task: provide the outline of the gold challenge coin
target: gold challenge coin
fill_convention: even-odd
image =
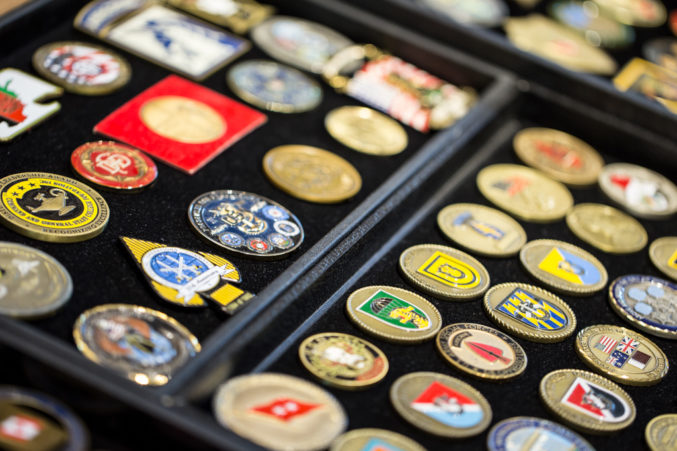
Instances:
[[[602,204],[585,203],[574,206],[567,214],[566,219],[567,226],[578,238],[599,249],[608,253],[615,253],[619,254],[636,252],[640,250],[646,245],[648,238],[647,233],[643,226],[633,218],[612,207]]]
[[[645,438],[649,448],[653,451],[661,451],[677,449],[677,414],[664,414],[653,418],[647,425],[645,429]]]
[[[403,451],[426,451],[423,447],[411,439],[403,435],[388,430],[372,428],[364,428],[352,430],[339,436],[331,445],[328,451],[361,451],[370,450],[377,451],[381,450],[386,451],[390,450]]]
[[[362,153],[380,156],[388,156],[400,153],[407,147],[408,137],[403,127],[396,121],[370,108],[357,106],[343,106],[330,111],[325,118],[325,127],[331,136],[344,145]]]
[[[662,273],[676,281],[677,279],[677,237],[663,237],[655,240],[650,246],[649,251],[649,255],[652,262]]]

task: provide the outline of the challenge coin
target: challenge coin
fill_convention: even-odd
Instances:
[[[562,184],[547,177],[540,172],[524,166],[509,164],[494,164],[484,168],[478,173],[476,182],[481,193],[490,201],[499,207],[522,220],[534,222],[552,222],[563,218],[573,204],[573,199],[568,189]]]
[[[562,241],[542,239],[528,242],[520,251],[520,261],[529,274],[556,291],[576,296],[590,295],[603,289],[608,280],[607,271],[598,259],[586,251],[578,247]]]
[[[130,147],[111,141],[88,142],[75,149],[71,156],[71,164],[76,173],[85,179],[102,187],[125,192],[131,192],[145,188],[156,180],[158,173],[155,163],[143,153]]]
[[[480,296],[487,290],[490,284],[490,279],[488,271],[478,260],[467,254],[450,247],[434,244],[423,244],[410,247],[401,253],[399,260],[399,267],[406,280],[418,288],[427,293],[446,300],[465,300]]]
[[[343,434],[333,441],[328,451],[425,451],[425,448],[413,440],[401,434],[387,430],[372,428],[365,428],[352,430]]]
[[[489,432],[487,438],[487,447],[489,451],[512,451],[533,449],[534,445],[543,450],[562,450],[595,451],[591,444],[578,434],[561,425],[544,419],[533,417],[512,417],[495,424]]]
[[[47,44],[39,48],[33,55],[33,64],[36,70],[41,76],[71,92],[84,95],[102,95],[112,93],[127,84],[131,75],[131,69],[128,63],[116,53],[94,44],[72,41],[63,41]]]
[[[603,192],[612,200],[634,215],[650,219],[662,219],[670,216],[677,212],[677,186],[665,177],[655,172],[640,166],[624,163],[614,163],[605,166],[599,176],[599,184]]]
[[[581,2],[577,0],[569,0],[563,1],[559,0],[549,4],[549,12],[551,16],[561,23],[575,30],[584,37],[591,46],[615,49],[624,48],[634,42],[635,36],[633,28],[600,13],[599,9],[594,2]]]
[[[591,245],[605,252],[620,254],[637,252],[645,246],[648,240],[647,232],[639,222],[630,216],[612,207],[603,204],[584,203],[575,205],[567,214],[566,219],[567,225],[574,235]]]
[[[365,388],[375,384],[384,378],[388,371],[389,367],[388,359],[378,347],[367,341],[352,335],[334,332],[326,332],[307,337],[299,347],[299,357],[305,368],[315,376],[330,385],[335,387],[347,389],[356,389]]]
[[[437,224],[446,237],[468,250],[481,255],[492,257],[506,257],[516,254],[527,240],[526,233],[520,224],[509,216],[498,210],[478,204],[464,203],[447,205],[437,214]]]
[[[28,172],[10,175],[0,179],[0,220],[4,225],[21,234],[38,240],[57,242],[72,242],[83,241],[94,237],[101,233],[107,224],[109,216],[109,208],[103,197],[84,184],[70,178],[55,174],[36,172]]]
[[[500,25],[509,12],[506,4],[501,0],[476,0],[472,1],[462,0],[422,0],[423,3],[433,9],[436,13],[441,14],[450,18],[457,22],[485,27],[492,27]]]
[[[667,13],[664,6],[660,0],[644,0],[638,1],[616,0],[594,0],[594,3],[598,5],[602,13],[624,24],[636,27],[657,27],[661,25],[666,21]]]
[[[649,255],[652,262],[662,273],[676,281],[677,279],[677,237],[663,237],[655,240],[650,246],[649,251]]]
[[[259,258],[280,258],[298,248],[303,241],[304,233],[300,221],[288,210],[279,204],[262,196],[242,191],[228,190],[217,190],[202,194],[192,201],[188,210],[188,218],[195,231],[207,241],[236,254]]]
[[[659,347],[647,338],[638,333],[628,329],[612,325],[593,325],[579,331],[576,338],[576,350],[580,358],[591,368],[603,374],[607,377],[617,382],[630,385],[652,385],[661,381],[668,371],[668,361],[666,356]]]
[[[408,146],[408,137],[405,130],[398,122],[383,114],[371,108],[358,106],[344,106],[332,110],[326,115],[324,123],[329,134],[335,139],[344,145],[362,153],[379,156],[389,156],[401,153]]]
[[[603,377],[590,372],[574,369],[561,369],[549,373],[541,380],[539,393],[542,400],[548,409],[556,416],[571,426],[586,433],[607,433],[617,431],[627,427],[635,420],[636,412],[634,403],[628,394],[616,384]]]
[[[346,303],[346,308],[349,318],[362,330],[377,337],[391,342],[411,344],[426,341],[433,338],[440,329],[442,321],[439,311],[429,302],[420,296],[410,291],[390,286],[367,286],[354,291],[349,297]]]
[[[440,373],[428,372],[414,372],[399,377],[392,385],[390,391],[390,400],[396,411],[407,421],[418,428],[434,435],[451,438],[462,438],[476,435],[484,431],[491,424],[492,413],[490,405],[481,393],[468,384],[458,379]]]
[[[527,357],[522,347],[514,340],[504,333],[490,327],[479,324],[467,323],[457,323],[445,327],[438,333],[436,341],[437,349],[448,362],[455,367],[473,376],[484,379],[497,380],[503,380],[515,377],[523,373],[527,364]]]
[[[72,294],[73,288],[72,280],[66,268],[50,255],[33,248],[15,243],[0,241],[0,314],[21,318],[38,318],[53,313],[67,302]]]
[[[319,84],[298,70],[271,61],[259,60],[248,60],[232,67],[228,73],[226,79],[231,90],[244,100],[253,105],[269,111],[284,113],[299,113],[314,109],[320,102],[322,98],[322,91]]]
[[[89,359],[116,372],[140,385],[160,386],[167,383],[175,371],[185,364],[200,351],[201,347],[196,337],[187,329],[174,319],[161,312],[139,306],[126,304],[106,304],[84,311],[78,318],[74,326],[73,335],[78,349]]]
[[[645,439],[651,451],[660,451],[671,450],[677,448],[677,414],[664,414],[653,418],[647,425],[645,429]]]
[[[282,145],[269,150],[263,157],[263,168],[264,172],[271,182],[279,188],[292,196],[311,202],[320,203],[336,203],[349,199],[358,193],[362,185],[362,180],[358,171],[346,160],[331,152],[316,147],[301,145]]]
[[[513,146],[518,157],[526,164],[544,172],[549,176],[556,180],[572,186],[584,186],[594,184],[604,163],[603,159],[596,150],[583,141],[567,133],[558,130],[547,128],[526,128],[517,133],[513,139]]]
[[[217,420],[225,427],[265,448],[288,451],[307,451],[327,448],[334,439],[346,429],[348,420],[343,408],[331,394],[312,383],[289,375],[270,373],[236,376],[220,386],[213,400],[213,407]]]
[[[642,46],[642,53],[647,60],[674,72],[677,71],[677,40],[673,37],[663,37],[650,40]]]
[[[574,313],[571,309],[562,299],[547,291],[537,287],[521,283],[503,283],[493,287],[485,294],[483,303],[485,311],[491,320],[505,330],[512,334],[530,341],[551,343],[561,341],[573,334],[576,326],[576,318]]]
[[[677,339],[677,285],[661,278],[645,275],[626,275],[618,278],[612,282],[609,288],[609,301],[614,311],[634,326],[650,334],[664,338]]]

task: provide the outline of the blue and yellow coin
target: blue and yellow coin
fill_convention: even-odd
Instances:
[[[576,433],[561,425],[547,420],[535,417],[513,417],[504,420],[493,426],[487,437],[487,447],[489,451],[513,451],[527,449],[532,449],[536,446],[544,450],[563,450],[594,451],[593,447],[586,440]]]

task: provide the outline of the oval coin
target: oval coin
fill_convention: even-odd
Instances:
[[[388,156],[401,153],[408,146],[408,137],[405,130],[398,122],[379,112],[370,108],[358,106],[344,106],[332,110],[325,117],[325,127],[331,136],[342,144],[355,150],[369,155]]]
[[[664,414],[655,417],[648,423],[645,429],[645,439],[651,451],[660,451],[671,450],[677,448],[677,433],[675,433],[677,426],[677,414]]]
[[[602,13],[624,24],[636,27],[657,27],[661,25],[666,21],[667,15],[665,7],[660,0],[643,0],[639,1],[617,0],[593,0],[600,8]]]
[[[456,22],[485,27],[492,27],[500,25],[501,23],[509,13],[507,5],[501,0],[477,0],[473,1],[457,0],[422,0],[422,3],[433,9],[436,14],[440,14],[452,19]]]
[[[565,427],[556,423],[544,419],[533,417],[512,417],[495,424],[489,432],[487,438],[487,447],[489,451],[510,451],[525,450],[536,444],[543,450],[554,449],[584,451],[594,451],[592,445],[579,435]]]
[[[387,430],[372,428],[364,428],[352,430],[343,434],[333,441],[328,451],[363,451],[367,450],[380,451],[425,451],[425,448],[413,440],[401,434]]]
[[[677,237],[673,236],[674,237],[664,237],[656,239],[650,246],[649,251],[649,255],[652,262],[662,273],[676,281],[677,279]]]
[[[603,204],[584,203],[575,205],[567,214],[566,219],[567,225],[574,235],[591,245],[605,252],[621,254],[637,252],[645,246],[648,240],[648,235],[642,224],[630,216],[612,207]]]
[[[605,15],[599,14],[599,10],[593,2],[580,2],[576,0],[559,0],[550,4],[548,8],[550,15],[561,23],[575,30],[586,39],[589,44],[598,47],[603,47],[613,49],[623,49],[635,41],[635,35],[633,28],[617,21]]]

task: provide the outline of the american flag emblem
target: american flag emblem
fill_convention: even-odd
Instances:
[[[633,353],[637,348],[640,344],[639,341],[633,339],[629,337],[625,336],[620,343],[616,346],[616,350],[624,353],[629,355]]]
[[[628,355],[624,353],[617,350],[614,350],[608,358],[606,362],[618,368],[622,368],[628,359]]]
[[[618,341],[605,335],[603,335],[598,342],[594,347],[602,351],[608,355],[617,345]]]

